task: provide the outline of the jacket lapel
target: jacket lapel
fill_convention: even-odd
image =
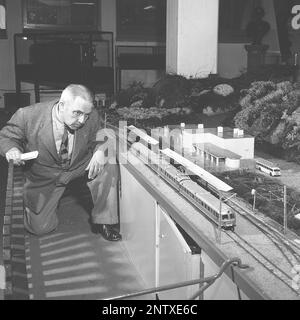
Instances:
[[[53,158],[54,158],[58,161],[60,161],[59,156],[58,156],[55,144],[53,131],[52,114],[52,109],[55,103],[56,102],[51,102],[45,111],[46,111],[42,120],[41,123],[39,132],[40,138],[42,142]]]

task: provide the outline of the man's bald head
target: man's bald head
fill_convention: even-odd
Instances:
[[[82,85],[78,84],[70,84],[64,89],[61,95],[60,101],[65,102],[67,101],[68,102],[75,100],[76,97],[80,97],[81,98],[88,103],[93,104],[94,102],[94,97],[91,91],[86,87]]]

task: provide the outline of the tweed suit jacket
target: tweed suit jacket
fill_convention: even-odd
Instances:
[[[97,110],[93,110],[89,118],[83,127],[75,131],[74,144],[70,164],[68,168],[63,168],[55,146],[52,122],[52,108],[57,101],[51,101],[47,102],[39,103],[24,108],[20,108],[12,117],[4,128],[0,132],[0,154],[4,156],[7,151],[14,147],[18,148],[22,152],[28,152],[37,150],[39,153],[38,158],[27,162],[24,168],[26,179],[24,187],[24,198],[25,204],[29,209],[38,214],[55,188],[66,186],[68,182],[84,174],[86,168],[92,156],[96,143],[96,136],[100,126],[100,119]]]

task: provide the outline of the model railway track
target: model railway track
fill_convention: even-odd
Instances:
[[[237,233],[224,230],[225,233],[241,247],[251,255],[256,261],[262,265],[271,273],[283,282],[292,290],[297,293],[297,292],[292,286],[293,277],[280,268],[276,264],[263,254],[248,241],[238,234]],[[277,239],[273,236],[267,232],[267,235],[271,240],[279,249],[282,253],[284,257],[288,262],[292,266],[294,266],[295,258],[291,253],[289,249],[288,251],[283,244]],[[266,233],[261,227],[261,230],[265,235]],[[236,212],[238,208],[233,208],[233,206],[231,206]],[[149,167],[153,170],[151,166]]]
[[[25,233],[23,219],[23,192],[24,178],[21,168],[15,167],[10,162],[8,172],[7,185],[3,232],[3,251],[4,265],[6,272],[6,289],[4,292],[4,298],[7,300],[25,300],[29,299],[26,263],[25,240]]]
[[[300,261],[300,257],[296,250],[296,245],[293,249],[293,244],[289,243],[289,241],[276,233],[274,234],[273,230],[264,222],[251,216],[249,218],[249,212],[231,200],[230,204],[226,202],[235,212],[240,214],[246,219],[253,224],[276,246],[290,266],[293,267]],[[241,236],[235,232],[231,231],[223,230],[236,244],[244,249],[250,255],[261,265],[265,268],[272,274],[286,285],[295,293],[299,294],[297,290],[294,289],[292,285],[293,281],[293,276],[285,271],[273,262],[270,258],[265,255],[252,244]],[[152,167],[148,165],[150,164],[144,161],[144,163],[154,171]]]
[[[290,266],[293,267],[300,261],[300,257],[292,247],[283,241],[283,239],[275,235],[270,231],[272,230],[267,229],[267,225],[260,222],[249,217],[248,216],[248,212],[244,209],[231,200],[229,205],[229,201],[225,202],[237,213],[235,214],[240,213],[241,215],[241,210],[243,210],[247,215],[246,214],[242,214],[242,216],[257,227],[265,236],[269,238],[272,243],[276,246]],[[138,155],[139,158],[149,167],[154,171],[153,167],[147,162]],[[193,201],[194,200],[190,199],[190,202],[194,205]]]
[[[289,239],[279,231],[279,230],[272,226],[267,222],[262,219],[256,215],[249,209],[242,206],[237,202],[233,199],[232,198],[231,202],[238,210],[242,210],[244,215],[244,217],[247,213],[247,218],[252,219],[257,224],[263,225],[265,227],[273,234],[274,234],[291,247],[300,252],[300,245],[297,244]]]
[[[254,215],[244,208],[243,208],[232,200],[227,204],[245,219],[250,222],[258,228],[264,235],[268,237],[281,252],[292,268],[293,267],[300,262],[300,256],[296,249],[300,250],[297,246],[273,228],[268,225],[268,224],[257,217],[253,216]]]
[[[227,235],[230,238],[240,247],[242,248],[260,264],[265,268],[277,278],[290,288],[295,293],[299,294],[297,290],[295,290],[292,286],[293,277],[280,268],[273,262],[267,257],[264,255],[248,241],[245,239],[240,235],[235,232],[223,230]]]
[[[282,254],[290,265],[292,267],[293,267],[299,262],[297,254],[292,252],[288,247],[287,248],[283,242],[275,236],[267,233],[264,233],[274,244]]]

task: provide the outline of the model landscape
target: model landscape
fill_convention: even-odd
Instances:
[[[128,124],[144,129],[149,133],[151,129],[168,125],[191,124],[203,123],[205,127],[227,126],[240,129],[255,138],[255,153],[266,150],[272,155],[295,164],[300,163],[300,87],[292,82],[290,70],[282,67],[281,69],[267,69],[255,74],[246,74],[236,79],[227,80],[215,77],[208,79],[188,79],[175,75],[167,75],[156,83],[152,88],[145,88],[142,83],[133,83],[129,88],[118,93],[105,111],[107,122],[117,127],[119,120],[126,120]],[[236,170],[224,168],[220,170],[209,162],[204,163],[210,171],[232,186],[239,196],[252,206],[253,200],[252,189],[256,189],[256,209],[262,212],[281,224],[283,223],[283,183],[277,178],[271,178],[255,169],[254,165],[242,166]],[[296,217],[300,212],[300,192],[287,184],[287,205],[288,227],[300,235],[300,221]]]

